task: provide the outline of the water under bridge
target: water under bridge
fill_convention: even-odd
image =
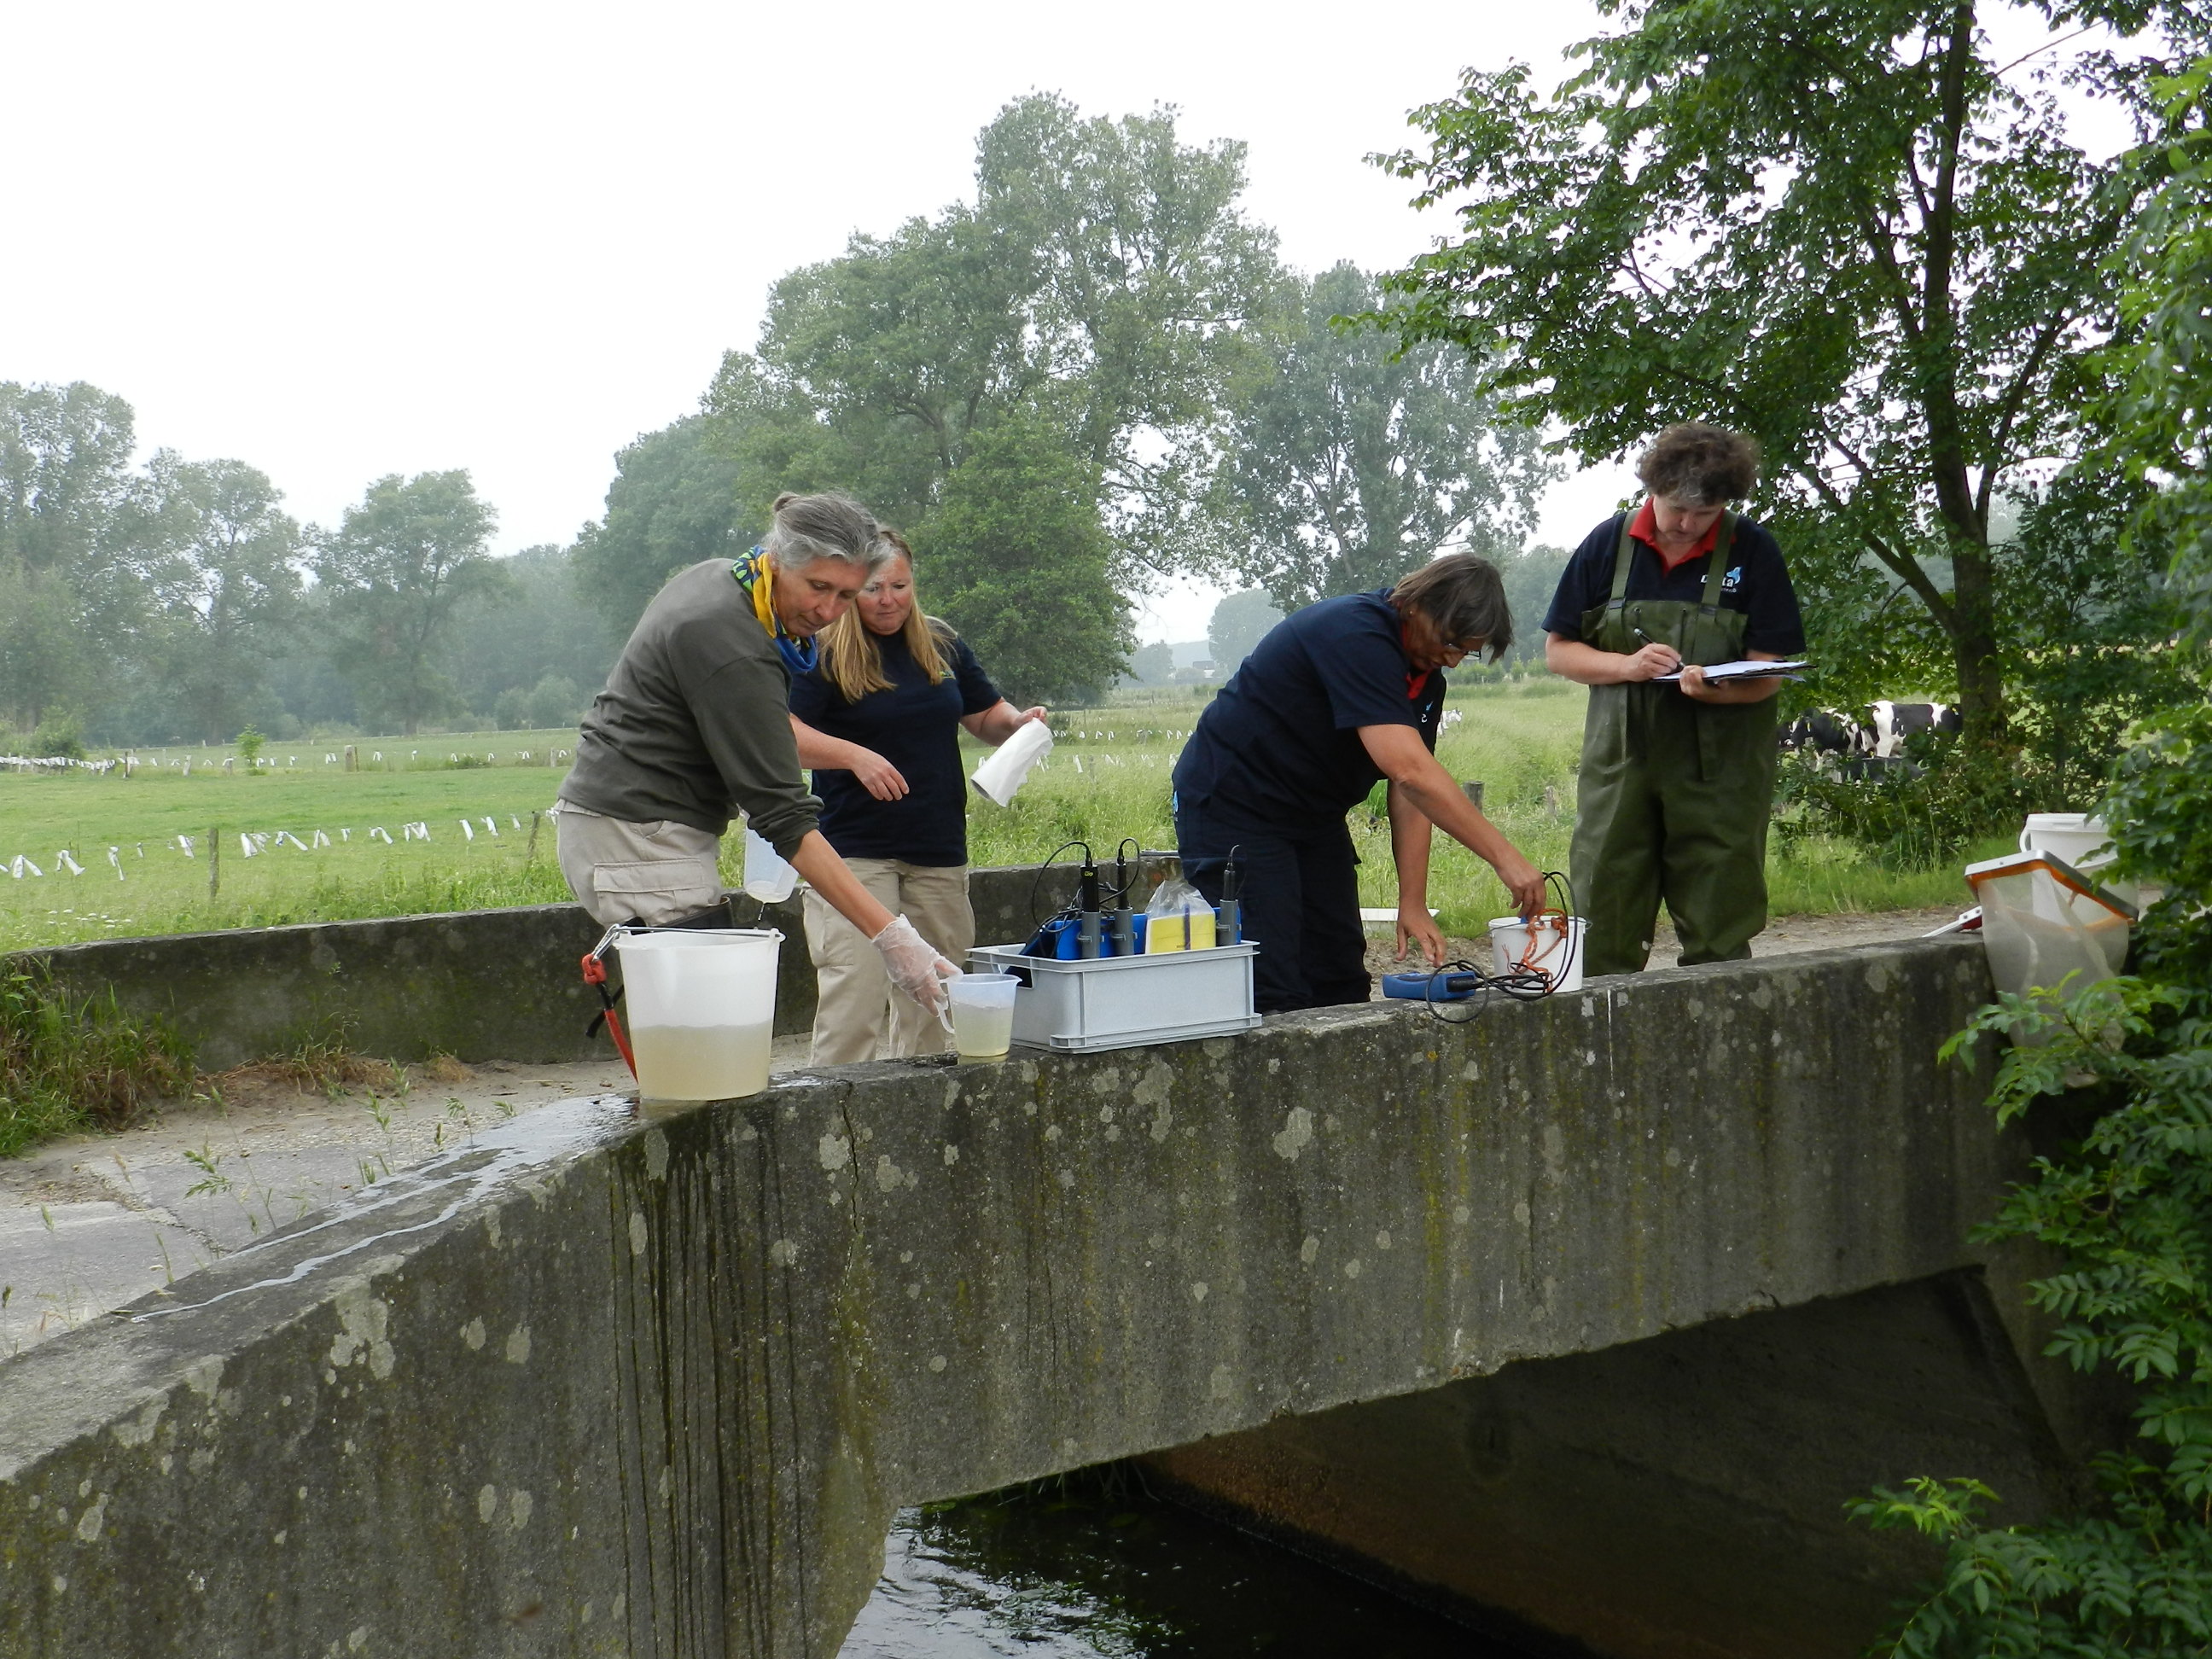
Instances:
[[[1237,1039],[984,1066],[897,1062],[799,1074],[756,1098],[642,1119],[620,1097],[546,1109],[228,1257],[159,1296],[0,1364],[0,1655],[618,1655],[828,1659],[873,1585],[895,1510],[1127,1456],[1279,1535],[1419,1593],[1621,1656],[1856,1652],[1929,1559],[1845,1521],[1848,1498],[1916,1473],[1980,1474],[2022,1516],[2067,1498],[2074,1455],[2102,1423],[2045,1362],[2018,1281],[2037,1264],[1966,1242],[2028,1155],[1986,1109],[1987,1071],[1937,1063],[1937,1048],[1990,994],[1979,945],[1940,939],[1653,974],[1446,1025],[1414,1006],[1377,1005],[1278,1018]]]

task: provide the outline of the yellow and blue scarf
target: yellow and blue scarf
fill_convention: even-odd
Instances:
[[[789,633],[773,606],[772,592],[775,568],[768,562],[762,548],[757,545],[733,562],[732,576],[750,599],[756,617],[772,638],[788,668],[795,674],[813,672],[818,659],[818,643],[812,638],[799,638]]]

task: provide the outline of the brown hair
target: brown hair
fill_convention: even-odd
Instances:
[[[1447,642],[1480,639],[1490,660],[1498,661],[1513,644],[1513,623],[1500,573],[1494,565],[1474,554],[1455,553],[1436,558],[1400,579],[1389,592],[1390,601],[1402,613],[1410,609],[1420,611]]]
[[[1638,460],[1637,475],[1650,493],[1693,508],[1719,506],[1747,496],[1755,483],[1761,459],[1759,444],[1750,436],[1703,422],[1673,424],[1659,433]]]
[[[892,683],[884,672],[881,649],[876,635],[866,626],[856,604],[821,634],[821,671],[849,704],[874,691],[892,690]],[[957,637],[947,623],[924,615],[917,597],[900,631],[914,659],[934,686],[951,672],[940,646]],[[897,558],[906,558],[911,571],[914,557],[911,547],[898,532],[883,528],[878,537],[880,557],[870,566],[872,574],[879,573]]]
[[[805,495],[786,491],[773,501],[771,526],[761,542],[763,551],[779,569],[799,570],[826,557],[857,565],[872,574],[890,555],[878,544],[879,528],[872,516],[852,498],[834,491]]]

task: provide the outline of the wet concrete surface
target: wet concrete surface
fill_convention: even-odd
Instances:
[[[121,1133],[87,1135],[51,1144],[16,1160],[0,1161],[0,1359],[155,1291],[282,1225],[464,1142],[483,1128],[561,1100],[633,1091],[628,1071],[611,1052],[602,1060],[568,1063],[440,1062],[405,1066],[386,1079],[314,1091],[245,1068],[221,1079],[221,1100],[172,1109],[145,1125]],[[1781,918],[1753,944],[1759,957],[1922,935],[1956,915],[1949,909]],[[805,1066],[809,1040],[799,1034],[777,1038],[770,1063],[778,1073]],[[1370,940],[1368,964],[1373,972],[1401,971],[1388,940]],[[1663,921],[1651,967],[1673,967],[1678,952]],[[1451,939],[1451,952],[1481,963],[1487,942]]]
[[[215,1098],[172,1109],[129,1132],[72,1137],[0,1164],[0,1359],[151,1293],[166,1293],[177,1280],[256,1238],[469,1140],[484,1129],[564,1100],[635,1091],[626,1067],[611,1053],[604,1060],[566,1064],[444,1063],[405,1066],[369,1080],[314,1090],[252,1067],[218,1079]],[[807,1037],[778,1038],[771,1066],[779,1073],[805,1065]]]

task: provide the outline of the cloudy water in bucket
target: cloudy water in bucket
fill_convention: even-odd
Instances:
[[[842,1659],[1511,1659],[1523,1651],[1148,1492],[1137,1474],[1112,1465],[1058,1480],[900,1513],[887,1544],[884,1574],[840,1653]]]
[[[749,1025],[701,1027],[660,1025],[637,1028],[629,1032],[641,1095],[655,1100],[690,1101],[729,1098],[760,1092],[768,1084],[772,1034],[770,1023]]]

